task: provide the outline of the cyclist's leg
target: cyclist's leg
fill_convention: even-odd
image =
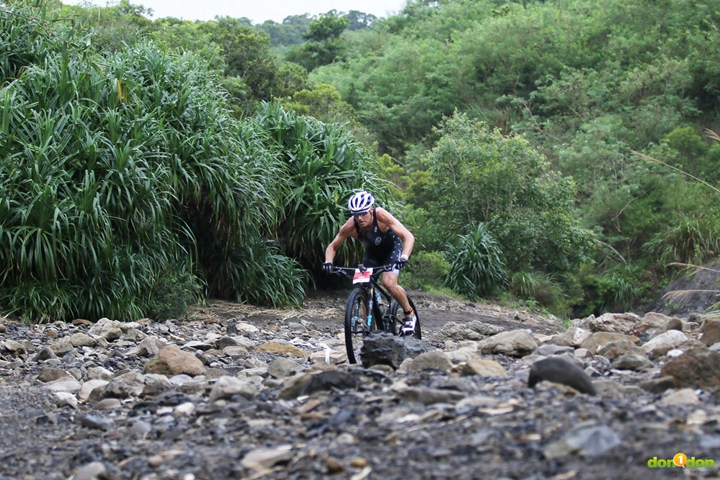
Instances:
[[[382,277],[382,284],[391,294],[402,308],[404,312],[409,312],[411,309],[405,291],[398,283],[398,279],[400,270],[395,268],[392,270],[384,273]],[[402,251],[402,242],[400,238],[396,238],[393,246],[391,250],[385,254],[382,260],[382,265],[393,265],[398,261]]]

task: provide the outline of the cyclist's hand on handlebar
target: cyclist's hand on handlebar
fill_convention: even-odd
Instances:
[[[332,273],[334,268],[334,267],[332,262],[326,262],[322,264],[322,270],[327,274]]]
[[[396,267],[399,271],[406,267],[408,262],[408,258],[406,256],[402,255],[395,264],[395,269]]]

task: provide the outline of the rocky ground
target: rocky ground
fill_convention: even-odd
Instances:
[[[680,452],[691,458],[720,460],[720,409],[716,393],[720,380],[720,319],[696,315],[678,319],[658,314],[612,314],[575,320],[568,330],[555,321],[490,305],[467,304],[433,296],[415,295],[424,334],[423,341],[378,335],[366,340],[363,360],[367,368],[346,363],[341,324],[346,299],[341,295],[310,297],[302,309],[272,310],[215,301],[194,310],[190,320],[159,323],[148,320],[125,322],[109,320],[31,325],[0,318],[0,479],[107,479],[332,478],[364,479],[451,478],[560,479],[718,478],[718,468],[648,468],[653,457],[663,464]],[[587,391],[578,376],[588,376],[592,384]],[[535,380],[547,380],[528,387],[531,368]]]

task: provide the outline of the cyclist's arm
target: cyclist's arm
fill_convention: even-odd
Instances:
[[[415,240],[413,235],[403,224],[387,211],[379,207],[376,210],[376,216],[379,222],[386,224],[391,229],[403,240],[403,248],[402,255],[408,258],[412,252]]]
[[[344,242],[347,238],[352,237],[357,238],[357,233],[354,225],[353,218],[350,218],[341,228],[336,236],[326,249],[325,254],[325,262],[333,263],[334,258],[337,250]]]

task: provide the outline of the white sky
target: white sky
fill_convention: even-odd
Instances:
[[[156,19],[169,16],[189,20],[210,20],[217,16],[228,16],[236,18],[246,17],[252,20],[254,24],[259,24],[267,20],[272,20],[279,23],[287,16],[304,14],[317,15],[333,9],[347,13],[350,9],[372,14],[378,17],[386,17],[391,14],[398,13],[405,4],[406,0],[130,0],[131,4],[144,6],[153,10],[154,14],[152,18]],[[102,0],[93,0],[89,2],[102,6],[119,3]],[[82,4],[87,0],[62,0],[67,4]]]

